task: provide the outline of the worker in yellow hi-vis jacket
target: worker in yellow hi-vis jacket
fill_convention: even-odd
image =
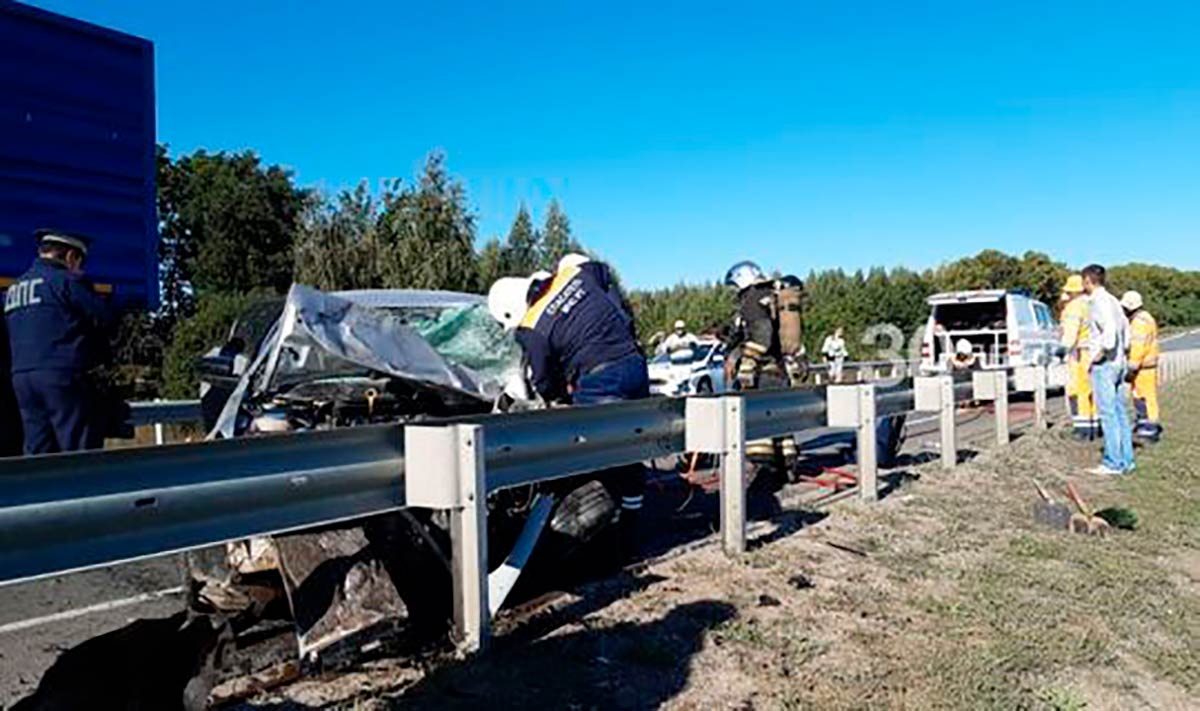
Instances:
[[[1142,296],[1136,291],[1128,291],[1122,296],[1121,303],[1129,317],[1131,334],[1128,362],[1129,372],[1128,378],[1132,385],[1134,405],[1138,414],[1134,432],[1135,436],[1145,441],[1158,441],[1162,433],[1159,417],[1159,408],[1157,396],[1157,369],[1159,354],[1158,329],[1156,319],[1144,308]]]
[[[1072,431],[1078,439],[1093,439],[1099,434],[1099,428],[1089,376],[1090,355],[1087,348],[1089,333],[1088,329],[1089,305],[1083,290],[1082,276],[1073,273],[1068,278],[1063,288],[1062,297],[1065,303],[1061,314],[1062,336],[1061,343],[1067,354],[1068,378],[1066,393],[1072,420]]]

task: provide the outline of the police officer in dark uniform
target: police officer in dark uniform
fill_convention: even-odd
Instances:
[[[604,263],[586,259],[565,260],[550,279],[508,277],[497,281],[489,291],[488,306],[493,316],[514,333],[524,352],[532,386],[545,401],[583,405],[649,398],[649,383],[646,361],[632,325],[632,316],[622,308],[612,276]],[[637,521],[642,507],[645,484],[645,469],[640,463],[615,469],[608,475],[621,498],[621,527],[627,554],[635,548]]]
[[[8,290],[5,297],[5,314],[10,343],[12,383],[21,413],[26,455],[99,448],[103,443],[105,424],[100,414],[102,407],[89,380],[89,372],[104,363],[109,335],[114,325],[112,313],[82,271],[91,241],[82,235],[54,230],[40,230],[37,234],[38,256],[31,268]]]

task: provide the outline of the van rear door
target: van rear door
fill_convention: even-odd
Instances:
[[[966,340],[985,365],[995,365],[1003,362],[1007,355],[1008,327],[1007,293],[1003,290],[979,290],[975,291],[949,292],[935,295],[928,299],[931,309],[932,328],[926,345],[930,353],[927,361],[939,369],[946,365],[958,341]]]

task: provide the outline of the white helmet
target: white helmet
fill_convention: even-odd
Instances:
[[[569,253],[560,258],[557,267],[560,271],[567,268],[576,268],[588,262],[592,261],[589,256],[579,253]]]
[[[534,280],[530,277],[505,277],[496,281],[490,288],[487,299],[488,310],[493,317],[502,324],[505,330],[513,330],[520,324],[528,308],[528,292]]]
[[[740,290],[768,280],[767,276],[756,263],[749,261],[742,261],[732,266],[728,271],[724,280],[725,285],[735,287]]]
[[[973,350],[972,344],[966,339],[962,338],[957,341],[955,345],[955,351],[956,355],[966,356],[972,354]]]
[[[682,320],[676,320],[674,324],[674,329],[677,331],[683,331],[686,327],[686,323]]]
[[[1136,291],[1131,290],[1124,293],[1120,300],[1121,306],[1127,311],[1135,311],[1143,307],[1143,299],[1140,293]]]

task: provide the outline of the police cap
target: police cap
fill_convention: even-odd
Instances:
[[[39,247],[46,244],[58,244],[78,250],[82,255],[87,256],[90,247],[91,239],[83,234],[53,229],[38,229],[34,234]]]

